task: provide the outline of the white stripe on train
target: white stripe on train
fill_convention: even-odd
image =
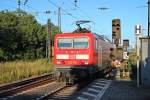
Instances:
[[[85,54],[77,54],[76,56],[75,54],[75,59],[89,59],[89,55]],[[69,54],[57,54],[56,57],[56,59],[69,59]]]

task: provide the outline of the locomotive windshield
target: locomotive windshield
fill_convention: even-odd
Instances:
[[[58,39],[58,43],[57,44],[58,48],[82,48],[80,49],[88,48],[88,38],[84,37],[76,37],[74,38],[60,38]]]
[[[58,40],[58,44],[57,44],[59,48],[71,48],[72,46],[72,39],[70,38],[59,38]]]
[[[73,44],[73,48],[88,48],[88,38],[74,38]]]

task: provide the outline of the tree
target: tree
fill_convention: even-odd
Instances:
[[[9,58],[11,54],[12,56],[10,57],[13,57],[13,52],[14,53],[17,46],[17,45],[14,41],[16,37],[17,33],[16,35],[17,30],[16,27],[18,23],[17,19],[17,15],[16,17],[13,13],[6,11],[7,12],[2,11],[1,13],[0,11],[0,43],[1,47],[4,51],[4,54],[7,55],[6,58]]]
[[[8,60],[21,59],[33,59],[40,58],[45,56],[45,52],[46,48],[45,46],[46,44],[46,40],[47,34],[45,25],[42,25],[37,22],[34,16],[23,11],[19,12],[19,15],[17,11],[13,12],[5,11],[1,11],[0,14],[0,42],[1,48],[0,48],[3,53],[2,53]],[[51,23],[53,26],[55,32],[57,32],[58,28]]]

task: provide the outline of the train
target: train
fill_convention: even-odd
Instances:
[[[99,35],[91,32],[84,29],[80,29],[77,31],[66,33],[56,34],[55,38],[54,39],[54,54],[55,76],[56,80],[68,82],[66,83],[72,83],[77,80],[79,79],[86,78],[92,78],[96,75],[109,72],[111,69],[111,60],[109,56],[110,56],[110,48],[114,47],[110,40],[103,36],[104,35]]]

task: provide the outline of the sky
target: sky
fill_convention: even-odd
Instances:
[[[58,7],[61,7],[61,26],[62,32],[72,32],[76,27],[75,22],[79,20],[87,20],[92,21],[84,26],[90,28],[92,32],[99,34],[102,34],[106,36],[110,39],[111,39],[112,29],[112,20],[115,19],[120,19],[121,21],[121,36],[122,40],[125,39],[129,39],[130,45],[130,46],[134,46],[136,38],[135,35],[135,25],[140,24],[142,27],[142,35],[145,36],[147,35],[147,21],[148,17],[147,8],[148,10],[147,4],[148,0],[75,0],[77,1],[75,4],[74,0],[27,0],[27,3],[24,5],[25,0],[21,0],[21,4],[20,8],[34,15],[39,23],[43,24],[47,24],[47,19],[50,18],[52,22],[56,25],[58,25],[58,16],[57,18]],[[12,11],[16,10],[18,8],[17,1],[19,0],[1,0],[0,6],[0,10],[4,10],[6,9]],[[97,9],[100,8],[104,8],[102,7],[108,8],[110,9],[103,10]],[[46,11],[51,11],[51,13],[49,14],[43,13]]]

